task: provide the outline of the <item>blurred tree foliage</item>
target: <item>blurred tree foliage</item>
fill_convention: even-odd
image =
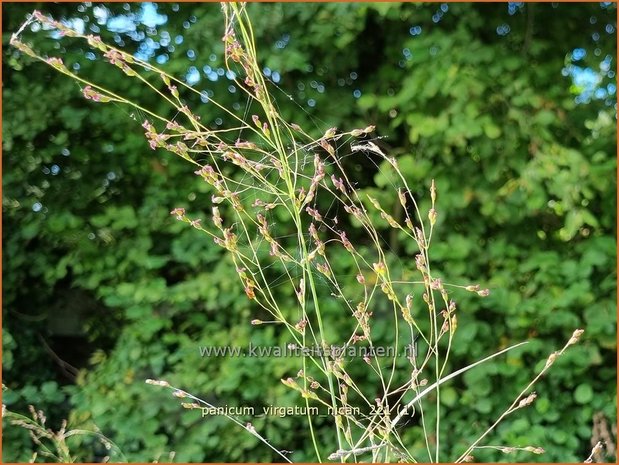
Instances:
[[[442,395],[445,439],[442,442],[447,458],[461,451],[507,406],[551,351],[563,345],[577,326],[586,329],[584,340],[557,363],[536,389],[539,399],[529,408],[510,418],[493,434],[490,444],[543,446],[544,456],[504,455],[491,450],[476,453],[476,460],[578,461],[588,455],[594,413],[601,412],[616,425],[616,4],[250,4],[265,73],[275,82],[273,91],[282,114],[319,135],[332,126],[350,129],[375,124],[381,139],[377,142],[398,159],[424,209],[431,178],[438,184],[439,225],[434,240],[435,265],[451,283],[479,282],[493,290],[486,300],[458,294],[459,326],[450,363],[453,370],[517,341],[530,340],[525,349],[491,365],[484,365],[445,387]],[[144,384],[144,378],[162,378],[220,405],[293,405],[297,398],[278,381],[299,369],[298,359],[200,358],[198,345],[280,345],[289,341],[273,327],[252,327],[249,322],[256,314],[237,281],[234,268],[209,238],[177,222],[168,214],[175,206],[206,214],[211,204],[203,182],[193,176],[193,168],[170,154],[151,152],[140,127],[144,115],[113,105],[100,105],[83,100],[76,83],[7,47],[9,36],[36,4],[3,4],[3,381],[9,388],[2,400],[11,409],[24,411],[29,403],[46,410],[54,427],[67,417],[74,426],[98,426],[133,461],[165,460],[175,450],[177,461],[268,461],[278,459],[254,437],[239,434],[239,429],[221,417],[201,419],[199,413],[184,411],[165,393]],[[101,4],[46,4],[38,7],[58,18],[79,18],[101,36],[131,51],[143,53],[173,74],[201,79],[194,86],[204,92],[203,101],[193,98],[204,121],[226,125],[225,116],[206,100],[212,98],[242,114],[251,115],[252,107],[222,72],[222,23],[217,4],[159,4],[157,14],[148,16],[143,4],[107,4],[107,29],[114,29],[113,16],[125,15],[137,28],[129,32],[106,30]],[[155,95],[119,78],[101,58],[86,55],[85,44],[49,38],[47,33],[25,34],[38,48],[60,55],[82,74],[105,83],[150,109],[167,112]],[[264,417],[253,422],[274,446],[294,451],[290,458],[296,461],[314,461],[303,417]],[[358,183],[396,213],[398,201],[387,193],[385,180],[375,165],[348,156],[346,163]],[[4,425],[3,461],[28,461],[34,450],[25,431]],[[413,269],[411,245],[396,235],[390,237],[403,267]],[[73,443],[81,461],[98,460],[105,452],[88,442]],[[423,448],[423,432],[418,424],[408,424],[403,438]],[[317,429],[321,446],[327,453],[336,450],[332,430]],[[58,328],[75,320],[81,325],[81,334],[64,334]],[[295,297],[284,287],[273,286],[284,304]]]

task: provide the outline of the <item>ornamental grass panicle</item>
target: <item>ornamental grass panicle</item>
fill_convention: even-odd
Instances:
[[[176,215],[176,219],[180,220],[184,220],[185,218],[186,213],[184,208],[179,208],[176,208],[169,213],[172,215]]]
[[[319,145],[331,156],[335,158],[335,150],[332,145],[328,143],[325,139],[320,139],[319,141]]]
[[[228,250],[232,252],[237,252],[237,238],[236,234],[232,231],[232,228],[226,228],[223,230],[224,236],[224,247]]]
[[[250,300],[254,300],[256,298],[255,289],[255,284],[253,280],[248,279],[245,281],[245,285],[244,290],[246,295]],[[256,321],[258,320],[253,320]]]
[[[401,205],[405,210],[407,207],[407,202],[405,193],[404,189],[398,189],[397,194],[398,192],[398,197]]]
[[[425,258],[423,254],[418,254],[415,256],[415,260],[416,268],[420,271],[425,274],[427,270],[425,264],[426,266]]]
[[[237,63],[240,63],[243,58],[244,58],[245,54],[243,49],[239,42],[237,41],[233,30],[229,29],[225,34],[222,39],[225,44],[225,57],[228,58]]]
[[[435,290],[439,290],[443,289],[443,286],[442,281],[440,278],[436,278],[431,280],[430,285],[431,289]]]
[[[256,144],[252,142],[246,141],[242,141],[238,138],[234,145],[235,148],[244,149],[256,150],[257,148]]]
[[[214,206],[213,208],[212,206],[212,221],[215,226],[220,230],[222,229],[223,221],[218,207]]]
[[[600,460],[601,453],[603,449],[603,443],[599,440],[593,447],[590,456],[583,462],[586,463],[593,463],[594,459],[597,463],[597,461],[602,462],[602,460]]]
[[[46,60],[48,64],[57,69],[64,72],[69,72],[67,68],[66,68],[62,59],[60,58],[55,57],[51,57]]]
[[[331,180],[333,184],[336,188],[337,189],[344,194],[346,194],[347,193],[342,178],[336,178],[335,175],[331,175]]]
[[[217,182],[219,178],[217,173],[212,166],[208,165],[204,165],[198,170],[193,173],[202,177],[203,177],[205,181],[212,185],[213,185]]]
[[[437,211],[433,208],[431,208],[428,213],[428,217],[431,225],[432,227],[436,223],[437,215]]]
[[[316,266],[319,272],[328,277],[332,276],[329,268],[327,264],[319,263],[317,263]]]
[[[393,228],[397,229],[401,229],[401,227],[399,223],[397,223],[393,217],[387,213],[383,211],[381,211],[380,215],[383,219],[387,221],[388,224]]]
[[[41,12],[37,10],[33,10],[32,16],[39,22],[43,25],[47,25],[51,28],[58,29],[60,32],[69,28],[60,22],[50,17],[45,15]]]
[[[100,51],[105,52],[109,49],[108,48],[103,42],[100,36],[90,34],[86,36],[88,44],[93,48],[94,48]]]
[[[343,245],[347,251],[351,252],[351,253],[355,251],[355,250],[352,244],[347,237],[346,233],[345,231],[341,231],[340,233],[339,231],[340,240]]]
[[[182,402],[181,405],[183,408],[188,409],[198,409],[202,408],[200,405],[200,404],[194,402],[192,403]]]
[[[308,323],[307,319],[305,318],[302,319],[294,325],[295,329],[299,332],[303,334]]]
[[[172,96],[177,99],[179,98],[179,94],[177,86],[176,86],[172,84],[168,84],[168,89]]]
[[[305,281],[302,277],[299,282],[299,286],[296,290],[296,291],[297,298],[299,302],[303,307],[305,304]]]
[[[36,58],[36,53],[33,51],[31,47],[18,40],[15,35],[13,35],[10,40],[10,45],[16,48],[23,53],[31,57]]]
[[[578,329],[573,332],[573,333],[567,344],[569,346],[577,343],[584,332],[584,330],[582,329]]]
[[[280,323],[287,346],[298,349],[322,348],[322,354],[303,355],[303,388],[293,377],[283,377],[282,384],[334,411],[328,417],[334,430],[335,452],[320,450],[325,431],[315,429],[314,419],[308,414],[308,432],[318,460],[328,457],[354,462],[399,460],[403,462],[445,461],[439,432],[446,429],[441,422],[441,384],[519,345],[511,346],[449,374],[451,351],[458,325],[456,305],[446,289],[458,288],[486,298],[491,292],[477,284],[465,286],[442,281],[447,264],[432,258],[430,243],[437,235],[437,187],[433,178],[429,186],[431,205],[420,206],[414,193],[428,187],[407,185],[411,176],[400,169],[396,158],[386,153],[368,137],[376,128],[372,126],[345,132],[331,126],[319,138],[310,137],[298,124],[285,121],[275,108],[275,100],[255,55],[255,41],[246,6],[233,2],[222,4],[226,25],[223,40],[225,62],[236,87],[245,92],[248,104],[245,114],[211,101],[230,115],[235,127],[208,128],[189,107],[190,97],[201,98],[203,93],[153,65],[103,43],[99,36],[84,35],[35,11],[33,18],[66,34],[78,37],[103,54],[105,60],[135,81],[156,90],[172,108],[170,113],[159,115],[80,76],[84,99],[130,105],[148,116],[142,125],[150,148],[167,150],[198,167],[194,173],[207,183],[199,188],[210,196],[211,220],[189,219],[183,207],[174,208],[169,214],[213,238],[214,243],[228,250],[251,308],[258,307],[273,318],[251,320],[251,326]],[[406,449],[401,419],[421,407],[430,414],[416,418],[425,434],[426,456],[418,457]],[[414,347],[414,355],[398,358],[364,353],[361,373],[345,351],[376,346],[392,337],[394,347]],[[388,182],[363,188],[349,169],[356,161],[346,156],[367,157]],[[59,57],[44,58],[17,39],[19,34],[11,37],[12,46],[75,78]],[[174,396],[199,401],[181,403],[185,409],[211,405],[163,381],[148,379],[146,383],[171,389]],[[536,395],[528,385],[500,418],[534,402]],[[338,412],[351,406],[352,398],[368,402],[375,412],[365,416]],[[258,434],[252,424],[231,416],[227,418],[250,432],[286,461],[291,460]],[[543,448],[503,445],[487,446],[503,452],[525,451],[538,454]],[[457,462],[473,460],[472,454],[494,424],[464,452]],[[577,343],[584,330],[575,330],[565,347]],[[544,371],[562,354],[562,350],[549,355]],[[393,328],[393,335],[381,335],[377,328]],[[348,326],[329,327],[348,316]],[[372,380],[372,390],[364,391],[365,377]],[[412,291],[422,293],[418,310]],[[154,77],[156,88],[137,71]],[[418,356],[416,342],[420,336],[423,342]],[[285,305],[296,297],[299,305]],[[412,251],[416,242],[420,253]],[[403,239],[414,243],[402,245]]]
[[[270,248],[269,255],[273,257],[275,257],[279,256],[280,252],[279,251],[279,245],[277,242],[273,241],[271,241],[270,244]]]
[[[170,384],[166,381],[162,380],[146,379],[145,382],[147,384],[163,387],[170,387]]]
[[[96,91],[89,84],[83,88],[82,92],[84,97],[89,100],[96,102],[105,103],[111,101],[111,98],[104,95]]]
[[[529,405],[532,404],[537,397],[537,393],[533,392],[530,394],[525,398],[519,401],[518,408],[521,408]]]
[[[104,54],[104,56],[110,64],[114,65],[121,68],[125,65],[124,58],[124,54],[123,54],[117,50],[113,49],[108,49]]]
[[[322,221],[322,216],[317,210],[307,206],[306,208],[306,212],[314,219],[317,221]]]
[[[421,249],[427,249],[427,245],[424,234],[423,233],[421,229],[417,227],[415,227],[415,238],[418,244]]]
[[[312,221],[309,226],[308,229],[309,233],[313,240],[317,242],[321,240],[320,239],[317,233],[317,230],[315,225]]]
[[[168,121],[166,124],[166,129],[173,131],[179,132],[183,132],[186,130],[180,124],[175,121]]]

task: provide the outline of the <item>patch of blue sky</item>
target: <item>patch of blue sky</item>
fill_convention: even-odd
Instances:
[[[187,84],[192,86],[196,84],[200,81],[201,78],[200,73],[196,67],[192,66],[193,67],[190,67],[185,77]]]
[[[148,27],[153,27],[159,26],[165,24],[168,20],[167,15],[159,14],[157,11],[158,6],[155,4],[150,2],[146,2],[141,4],[141,9],[139,21]]]
[[[109,31],[119,33],[129,33],[135,31],[137,27],[134,14],[128,14],[126,15],[119,15],[112,17],[107,20],[106,26]]]

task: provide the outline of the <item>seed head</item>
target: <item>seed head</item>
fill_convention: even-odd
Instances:
[[[387,270],[385,265],[383,262],[379,262],[377,263],[373,263],[373,268],[376,273],[380,276],[384,276],[386,274],[386,270]]]
[[[517,408],[521,408],[529,405],[532,404],[535,399],[536,399],[537,395],[534,391],[530,395],[520,401]]]
[[[339,190],[343,193],[345,194],[346,192],[342,178],[337,178],[333,175],[332,174],[331,178],[333,185]]]
[[[550,367],[556,360],[557,358],[560,354],[559,352],[553,352],[548,358],[546,362],[545,367],[546,368]]]
[[[354,251],[354,247],[353,247],[351,242],[348,239],[345,232],[343,231],[341,232],[340,233],[340,237],[341,241],[344,246],[349,252],[353,252]]]
[[[297,383],[293,378],[289,377],[285,379],[281,379],[281,382],[285,385],[294,389],[298,389],[299,387]]]
[[[247,280],[245,285],[244,290],[248,298],[251,300],[255,299],[255,290],[254,292],[255,285],[253,281],[249,280]],[[253,324],[260,320],[253,320],[252,323]]]
[[[545,453],[545,449],[541,447],[535,447],[529,446],[524,449],[525,450],[539,455]]]
[[[169,383],[166,381],[162,380],[146,379],[144,383],[149,384],[164,387],[170,387]]]
[[[306,209],[307,213],[313,218],[317,221],[322,221],[322,217],[320,213],[315,209],[310,208],[312,207],[307,206]]]
[[[406,208],[406,204],[407,204],[405,193],[403,189],[398,189],[398,195],[400,203],[402,206],[402,207]]]
[[[179,220],[183,220],[185,216],[185,210],[186,209],[178,207],[180,208],[176,208],[169,213],[172,215],[176,215],[176,218]]]
[[[435,209],[433,208],[429,210],[428,217],[430,221],[430,224],[433,225],[436,223],[437,215],[437,213]]]
[[[567,344],[569,346],[577,343],[584,331],[583,329],[576,329],[573,333],[570,339]]]

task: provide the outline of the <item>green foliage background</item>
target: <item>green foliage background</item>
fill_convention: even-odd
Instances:
[[[274,91],[281,113],[318,136],[331,126],[349,129],[375,124],[382,145],[399,163],[426,211],[430,179],[437,180],[439,217],[433,252],[434,261],[451,283],[479,282],[493,291],[486,300],[458,294],[459,325],[450,366],[456,369],[517,341],[531,340],[524,350],[468,373],[443,389],[444,453],[453,458],[500,414],[552,351],[562,346],[576,328],[586,329],[583,341],[562,357],[536,388],[539,397],[533,406],[507,419],[490,440],[491,444],[544,446],[547,454],[538,456],[479,451],[475,460],[580,461],[589,454],[593,413],[601,412],[616,425],[616,95],[576,102],[588,89],[561,72],[572,64],[599,72],[598,89],[616,83],[614,62],[600,71],[605,55],[616,56],[616,4],[449,4],[330,4],[250,4],[263,65],[282,74]],[[149,461],[175,450],[177,462],[277,460],[262,444],[222,418],[200,419],[199,413],[185,411],[167,394],[143,383],[145,378],[162,378],[220,405],[294,405],[297,397],[278,381],[299,369],[298,359],[200,358],[198,345],[281,345],[289,342],[279,330],[248,324],[257,315],[238,283],[233,265],[210,239],[174,220],[168,211],[179,206],[207,214],[211,196],[189,165],[169,154],[151,152],[143,135],[141,116],[125,108],[84,101],[75,83],[8,47],[9,36],[35,6],[58,18],[88,17],[94,25],[92,5],[3,4],[3,382],[8,388],[2,400],[10,409],[25,412],[28,403],[45,410],[53,427],[66,417],[74,427],[98,427],[119,446],[130,461]],[[163,31],[184,36],[164,66],[169,73],[184,76],[189,66],[221,68],[223,21],[216,4],[160,4],[158,11],[169,19],[154,32],[139,23],[138,30],[157,40]],[[113,74],[103,60],[85,60],[83,45],[28,32],[28,40],[81,66],[80,74],[102,80],[151,109],[165,111],[158,100]],[[265,417],[252,422],[274,446],[293,451],[294,461],[314,461],[303,417]],[[346,161],[358,184],[394,211],[398,204],[375,167],[350,156]],[[56,339],[55,352],[81,369],[77,377],[65,376],[45,345],[54,341],[54,326],[69,324],[67,314],[80,322],[82,335],[74,347]],[[3,461],[26,461],[34,450],[25,431],[4,424]],[[219,102],[243,112],[248,99],[228,91],[225,76],[212,83],[203,73],[197,88],[212,91]],[[412,244],[393,234],[390,244],[405,269],[414,269]],[[105,451],[83,439],[72,444],[81,461],[97,460]],[[337,449],[332,430],[318,428],[319,442],[327,453]],[[403,437],[411,445],[424,445],[420,425],[409,424]],[[224,117],[211,105],[193,101],[204,122]],[[273,286],[283,302],[294,302],[289,288]],[[137,51],[138,43],[119,33],[126,50]],[[106,6],[116,14],[128,14],[121,3]],[[576,47],[588,51],[582,60],[573,60]],[[103,39],[114,40],[114,34],[101,26]],[[140,4],[130,4],[129,11],[140,12]]]

